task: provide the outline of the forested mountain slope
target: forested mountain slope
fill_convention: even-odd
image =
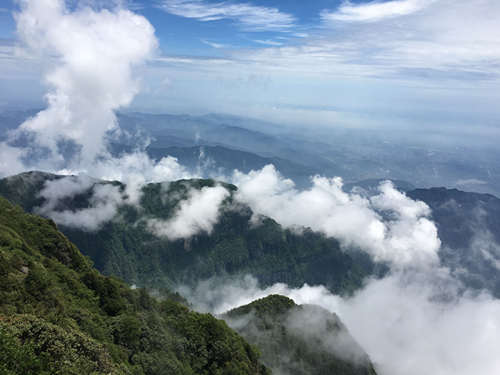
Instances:
[[[161,300],[151,298],[144,289],[134,290],[119,280],[101,275],[68,239],[57,230],[53,222],[25,213],[19,208],[0,197],[0,374],[170,374],[250,374],[267,374],[268,370],[258,362],[258,353],[223,322],[207,314],[195,313],[176,301],[179,297],[165,292]]]
[[[201,233],[186,239],[170,240],[156,236],[148,230],[145,219],[153,216],[167,220],[175,214],[178,203],[191,190],[214,186],[214,180],[175,181],[168,184],[149,184],[142,189],[140,208],[128,205],[121,206],[115,218],[105,224],[96,233],[60,225],[60,229],[87,255],[94,261],[97,268],[106,274],[119,276],[129,283],[154,287],[178,284],[194,284],[201,280],[216,276],[252,274],[265,286],[281,281],[293,286],[301,286],[305,283],[326,285],[335,292],[344,293],[354,290],[362,285],[362,280],[376,271],[375,266],[367,254],[359,252],[344,252],[336,240],[308,230],[299,233],[284,229],[272,219],[263,218],[258,226],[251,221],[252,211],[247,207],[234,202],[231,195],[224,202],[218,220],[210,234]],[[45,181],[62,177],[32,172],[0,180],[0,194],[30,211],[43,204],[44,200],[38,196]],[[62,208],[75,209],[89,206],[89,192],[85,191],[61,202]],[[232,193],[237,187],[230,185],[223,186]],[[95,184],[112,184],[96,180]],[[125,189],[120,183],[114,182],[118,186]]]
[[[421,200],[427,203],[432,210],[433,218],[437,225],[439,236],[442,242],[440,257],[443,264],[449,267],[469,286],[479,289],[487,289],[494,293],[496,297],[500,299],[500,199],[492,195],[460,191],[456,189],[436,188],[429,189],[416,189],[407,193],[411,198]]]
[[[314,375],[328,374],[343,375],[377,375],[368,356],[350,335],[348,331],[337,316],[317,306],[309,305],[297,305],[289,298],[277,295],[272,295],[230,311],[222,316],[230,325],[251,343],[257,346],[263,352],[262,361],[273,370],[273,374]]]

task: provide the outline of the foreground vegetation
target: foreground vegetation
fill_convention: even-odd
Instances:
[[[0,197],[0,374],[145,374],[200,374],[227,375],[266,374],[270,372],[258,362],[259,353],[223,322],[207,314],[195,313],[179,302],[180,296],[164,291],[159,299],[150,297],[144,289],[133,290],[116,278],[102,276],[68,239],[58,231],[54,222],[24,213],[20,208]]]

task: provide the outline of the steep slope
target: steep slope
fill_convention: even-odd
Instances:
[[[268,370],[258,363],[258,353],[223,322],[207,314],[197,314],[176,301],[179,297],[165,292],[161,301],[152,298],[143,290],[133,290],[117,279],[102,276],[68,239],[57,230],[54,222],[24,213],[21,209],[0,198],[0,374],[205,374],[267,374]]]
[[[250,342],[258,347],[263,352],[262,361],[273,370],[273,374],[304,375],[333,374],[338,375],[376,375],[374,368],[366,354],[350,335],[337,316],[319,307],[311,305],[297,305],[289,298],[277,295],[272,295],[230,311],[222,316],[231,326]]]
[[[253,274],[264,285],[282,282],[298,287],[305,283],[326,285],[332,290],[339,293],[349,292],[361,286],[363,278],[375,272],[374,265],[367,254],[341,251],[338,241],[307,230],[300,234],[284,229],[273,220],[263,218],[260,225],[255,225],[251,220],[252,212],[249,208],[235,204],[230,195],[224,203],[218,220],[210,234],[200,233],[186,239],[170,240],[156,236],[147,228],[147,219],[153,217],[167,220],[175,215],[180,199],[187,196],[189,191],[216,186],[213,180],[176,181],[169,184],[150,184],[143,188],[140,207],[125,205],[120,207],[116,216],[95,232],[61,226],[61,230],[87,255],[95,262],[97,268],[106,274],[119,276],[131,284],[157,287],[182,283],[189,284],[215,276]],[[40,189],[40,179],[36,172],[0,180],[0,194],[30,211],[43,203],[43,198],[37,198]],[[59,202],[60,208],[73,210],[88,206],[90,194],[86,191]],[[237,187],[224,185],[232,194]],[[49,179],[61,178],[52,175]],[[35,181],[28,188],[29,181]]]

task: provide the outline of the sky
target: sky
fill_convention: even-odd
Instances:
[[[198,114],[217,112],[257,118],[283,124],[312,126],[367,127],[391,129],[447,129],[452,132],[483,134],[486,138],[499,133],[500,37],[500,3],[495,0],[394,0],[390,1],[284,0],[257,1],[167,0],[140,1],[136,0],[67,0],[67,9],[124,7],[144,16],[154,28],[159,47],[145,64],[135,67],[141,79],[139,91],[131,104],[132,109],[150,112]],[[23,1],[4,0],[0,8],[0,108],[44,106],[46,87],[42,78],[50,65],[46,57],[27,55],[16,27],[15,15]]]

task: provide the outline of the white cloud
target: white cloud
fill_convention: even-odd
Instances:
[[[220,206],[224,200],[229,196],[229,191],[220,185],[215,187],[205,187],[200,190],[191,190],[189,194],[189,198],[180,202],[177,211],[171,219],[167,220],[162,220],[155,218],[149,219],[147,223],[149,230],[156,235],[162,237],[166,237],[171,240],[190,237],[203,232],[210,234],[219,217]]]
[[[0,142],[0,177],[3,177],[18,173],[19,173],[25,170],[24,164],[22,163],[21,159],[25,157],[25,151],[18,148],[9,146],[6,142]]]
[[[44,62],[51,67],[45,77],[49,88],[47,95],[48,107],[26,121],[16,130],[8,143],[0,144],[0,152],[5,154],[0,163],[0,173],[9,174],[28,169],[41,169],[62,174],[86,174],[105,180],[120,180],[126,184],[127,203],[138,204],[142,186],[146,183],[193,177],[173,158],[167,157],[157,161],[152,161],[142,149],[117,157],[112,157],[107,150],[109,139],[113,136],[110,131],[123,135],[116,122],[115,111],[129,104],[139,89],[135,68],[154,56],[157,44],[152,25],[143,17],[122,8],[120,4],[129,2],[117,1],[115,5],[103,4],[97,10],[81,2],[73,12],[66,8],[64,0],[21,0],[21,11],[16,14],[17,30],[24,47],[21,51],[40,63]],[[32,141],[26,149],[12,146],[12,138],[23,135]],[[75,150],[71,155],[60,150],[60,142],[72,142]],[[31,154],[40,147],[47,149],[48,155],[35,151],[36,159]],[[89,5],[96,5],[90,0]],[[95,203],[99,204],[98,196]]]
[[[451,278],[446,270],[432,268],[423,273],[396,273],[380,280],[372,280],[352,297],[342,297],[332,294],[323,286],[304,286],[298,289],[293,289],[284,284],[276,284],[267,288],[260,288],[255,278],[248,276],[242,279],[210,280],[200,283],[196,289],[179,288],[197,310],[211,312],[219,314],[272,294],[286,295],[298,304],[314,304],[336,313],[347,327],[354,338],[367,353],[375,364],[378,373],[386,375],[411,375],[428,374],[451,375],[473,375],[477,374],[496,375],[500,367],[500,359],[496,351],[500,344],[500,302],[488,295],[458,294],[456,282]]]
[[[408,15],[417,12],[436,0],[394,0],[392,1],[374,1],[366,3],[361,3],[353,4],[349,1],[345,1],[335,12],[328,11],[324,11],[320,14],[323,21],[377,21],[382,19]]]
[[[206,22],[227,19],[234,21],[246,31],[286,31],[294,26],[295,19],[292,15],[282,12],[275,8],[266,7],[253,5],[249,3],[240,3],[225,1],[215,3],[202,0],[163,0],[160,7],[167,12],[178,16],[195,19]]]
[[[259,44],[267,45],[272,46],[280,46],[284,44],[281,42],[270,40],[255,40],[253,41]]]
[[[296,190],[292,181],[282,178],[273,166],[269,165],[258,171],[252,171],[248,174],[234,172],[233,181],[239,188],[236,198],[251,207],[255,213],[271,217],[286,227],[293,228],[307,227],[338,239],[345,245],[358,247],[368,252],[378,261],[386,261],[397,267],[424,266],[438,262],[437,253],[441,244],[434,223],[428,219],[431,210],[422,202],[414,201],[398,191],[388,182],[380,185],[380,194],[369,199],[353,193],[349,194],[343,191],[341,178],[330,179],[317,176],[312,179],[313,185],[310,189],[302,191]]]
[[[206,40],[202,39],[201,42],[213,48],[217,49],[228,48],[228,46],[224,44],[213,42]]]
[[[87,173],[104,180],[114,180],[123,182],[126,186],[130,204],[138,204],[141,196],[141,187],[148,183],[171,181],[196,177],[178,163],[177,159],[169,156],[165,157],[158,161],[152,161],[146,153],[137,151],[114,158],[107,158],[94,163],[89,170],[80,170],[80,172]]]
[[[44,76],[49,89],[46,95],[48,107],[21,125],[17,133],[27,133],[35,137],[37,144],[50,150],[53,162],[61,164],[63,158],[58,148],[60,141],[70,141],[82,148],[75,162],[89,165],[100,154],[106,153],[106,136],[108,132],[117,128],[114,110],[129,104],[138,90],[138,82],[134,79],[133,68],[145,62],[154,53],[157,43],[152,25],[143,17],[121,8],[95,11],[87,7],[81,7],[74,11],[68,11],[63,0],[21,0],[21,11],[16,14],[17,32],[27,51],[34,56],[49,60],[51,65],[57,64]]]
[[[462,81],[465,86],[469,80],[482,80],[485,84],[500,79],[500,68],[496,62],[500,57],[500,47],[497,36],[500,32],[500,3],[493,0],[483,0],[475,2],[464,0],[409,1],[421,10],[396,17],[382,17],[376,22],[345,22],[328,18],[333,15],[338,15],[338,11],[324,11],[322,28],[314,30],[299,44],[277,46],[258,49],[242,49],[234,50],[223,74],[218,66],[209,67],[202,61],[194,63],[194,69],[213,70],[214,77],[224,76],[230,79],[233,72],[247,71],[256,74],[271,74],[276,79],[284,78],[287,82],[317,76],[323,82],[343,76],[351,79],[364,78],[379,78],[397,80],[411,80],[423,84],[434,86],[451,85],[450,81]],[[370,9],[378,5],[391,6],[403,3],[394,1],[361,5],[348,5],[360,9]]]
[[[39,195],[46,200],[41,207],[35,208],[35,212],[39,214],[50,218],[59,224],[69,227],[73,227],[81,230],[94,231],[99,230],[105,223],[111,221],[116,215],[120,206],[128,202],[125,194],[121,192],[119,187],[111,184],[99,184],[96,180],[84,175],[79,176],[70,176],[46,182],[44,187]],[[71,198],[79,194],[86,194],[91,193],[89,200],[89,206],[81,209],[70,209],[58,207],[65,198]]]

